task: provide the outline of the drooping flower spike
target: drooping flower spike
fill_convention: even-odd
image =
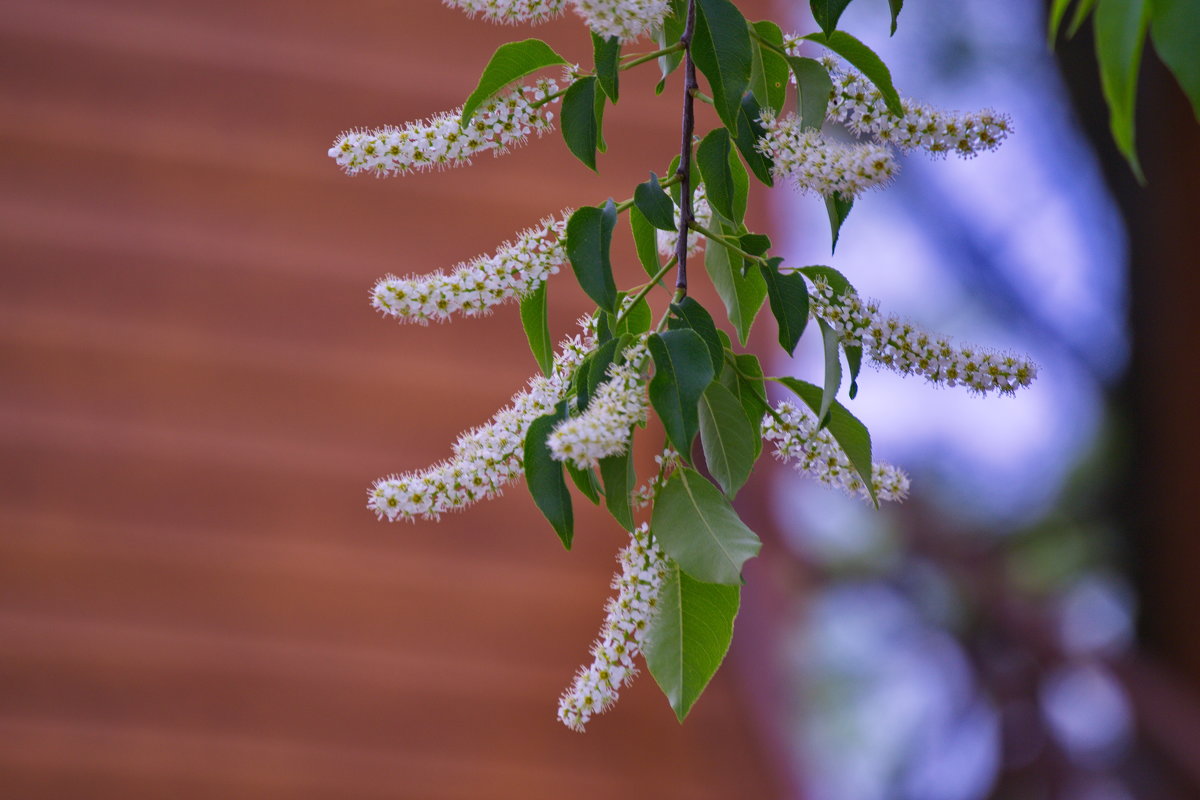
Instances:
[[[890,181],[897,171],[897,164],[887,147],[871,143],[841,144],[830,139],[817,130],[802,130],[800,118],[792,112],[778,118],[768,110],[763,112],[760,120],[765,131],[756,148],[773,161],[772,172],[777,178],[790,178],[800,190],[827,197],[839,194],[844,198],[851,198],[870,188],[878,188]]]
[[[467,165],[474,156],[489,152],[498,155],[523,142],[532,134],[542,135],[553,128],[554,112],[550,109],[557,99],[547,100],[558,92],[558,84],[552,79],[542,79],[531,85],[519,86],[508,93],[491,98],[476,111],[465,130],[460,129],[461,109],[397,127],[348,131],[335,140],[328,153],[349,175],[364,172],[381,177]]]
[[[661,24],[671,9],[669,0],[569,0],[575,11],[593,32],[602,38],[617,37],[624,42],[634,40]],[[459,8],[472,17],[480,15],[487,21],[506,24],[524,23],[539,24],[560,15],[567,4],[567,0],[442,0],[447,6]]]
[[[411,521],[418,517],[437,520],[441,514],[462,509],[480,500],[491,498],[523,475],[523,444],[530,425],[538,417],[551,412],[566,393],[572,372],[594,347],[594,338],[589,331],[581,337],[572,337],[561,342],[550,376],[537,376],[486,424],[461,434],[454,445],[452,458],[425,469],[378,479],[368,492],[368,507],[381,519]]]
[[[597,465],[602,458],[624,452],[633,426],[644,422],[647,414],[646,379],[643,371],[648,355],[644,336],[636,344],[625,349],[623,353],[623,363],[611,365],[608,370],[608,380],[598,386],[585,411],[558,424],[548,437],[547,442],[553,458],[559,461],[568,461],[580,469],[588,469]]]
[[[819,427],[815,416],[809,409],[796,406],[789,402],[782,402],[775,408],[779,418],[769,414],[763,418],[762,432],[764,440],[775,445],[775,456],[780,460],[790,462],[798,472],[819,482],[870,502],[870,494],[862,478],[827,429]],[[885,463],[873,463],[872,468],[872,482],[875,493],[879,500],[899,502],[908,495],[910,483],[906,474],[896,467]]]
[[[521,233],[515,242],[505,243],[492,256],[481,256],[457,266],[448,273],[441,271],[401,278],[388,276],[377,283],[371,293],[371,304],[380,312],[404,322],[446,321],[458,312],[466,316],[478,316],[489,312],[494,306],[525,296],[536,289],[568,262],[563,235],[571,211],[564,211],[560,219],[546,218],[538,226]]]
[[[592,717],[608,710],[618,699],[620,689],[631,682],[637,671],[634,659],[642,650],[648,628],[658,610],[658,599],[668,564],[667,557],[653,542],[647,525],[643,524],[631,533],[631,542],[617,556],[622,570],[615,575],[612,586],[618,594],[606,604],[606,618],[599,635],[591,649],[592,662],[579,670],[571,685],[560,698],[557,718],[570,729],[581,732]]]
[[[933,383],[950,387],[962,385],[982,396],[992,391],[1002,395],[1014,395],[1017,389],[1029,386],[1037,376],[1038,366],[1027,358],[1009,353],[999,353],[969,346],[955,346],[948,337],[933,335],[894,315],[883,316],[876,301],[863,301],[854,291],[837,297],[826,283],[819,281],[810,296],[811,314],[829,323],[839,334],[843,345],[861,346],[866,357],[876,365],[907,375],[920,375]]]

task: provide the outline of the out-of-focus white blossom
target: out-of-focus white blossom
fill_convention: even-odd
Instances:
[[[481,16],[488,22],[507,24],[539,24],[549,20],[563,13],[567,0],[443,0],[444,5],[462,10],[470,17]]]
[[[814,414],[808,409],[784,402],[775,407],[779,420],[769,414],[764,416],[762,430],[764,440],[775,444],[775,456],[781,460],[791,462],[797,471],[824,484],[869,501],[870,494],[866,485],[830,432],[819,427]],[[872,484],[878,500],[901,501],[908,495],[909,480],[906,474],[895,466],[876,462],[872,467]]]
[[[559,422],[546,440],[553,458],[559,461],[568,461],[580,469],[587,469],[596,465],[602,458],[624,452],[633,426],[646,420],[647,402],[643,370],[648,354],[644,336],[639,342],[623,350],[623,363],[609,365],[608,379],[597,387],[586,408],[580,415]]]
[[[464,130],[460,129],[461,109],[397,127],[349,131],[336,139],[327,153],[349,174],[367,172],[381,177],[469,164],[472,157],[489,151],[498,155],[523,142],[532,132],[540,135],[553,128],[551,105],[558,100],[547,100],[559,90],[555,80],[543,79],[532,85],[520,86],[506,94],[493,97],[479,107]]]
[[[693,194],[693,219],[703,227],[709,227],[712,215],[711,206],[707,200],[705,184],[700,184]],[[677,230],[673,232],[656,229],[656,236],[657,248],[660,255],[669,257],[675,255],[678,236]],[[689,255],[697,253],[705,246],[706,238],[700,233],[688,230],[688,251]],[[673,209],[673,216],[677,228],[680,221],[680,210],[676,205]]]
[[[634,659],[642,650],[650,623],[658,610],[658,597],[668,564],[667,557],[653,542],[647,525],[643,524],[631,533],[631,543],[617,555],[621,571],[615,575],[612,586],[618,594],[607,603],[605,621],[598,637],[591,649],[593,659],[590,665],[581,667],[571,685],[560,698],[557,719],[573,730],[582,732],[591,717],[606,711],[617,701],[620,689],[631,681],[637,671]]]
[[[658,472],[647,482],[637,487],[631,495],[631,505],[636,510],[650,507],[679,462],[679,454],[668,446],[659,454],[654,457],[659,468]]]
[[[505,486],[523,476],[523,442],[530,425],[536,418],[551,412],[567,391],[572,372],[595,345],[591,333],[585,333],[583,337],[572,337],[562,342],[550,375],[533,377],[525,390],[514,395],[510,404],[496,413],[489,423],[461,434],[453,447],[453,457],[425,469],[379,479],[368,492],[368,507],[380,518],[390,520],[437,519],[442,513],[462,509],[476,502],[499,494]]]
[[[854,292],[837,297],[827,284],[819,281],[810,296],[811,313],[827,322],[839,332],[843,344],[861,346],[867,358],[876,364],[906,375],[922,375],[931,382],[951,387],[962,385],[980,394],[995,393],[1012,395],[1019,388],[1028,387],[1037,376],[1037,366],[1027,358],[1009,353],[999,353],[968,346],[956,346],[946,337],[933,335],[896,316],[883,316],[876,301],[864,301]]]
[[[802,130],[800,118],[792,112],[778,118],[768,110],[763,112],[761,120],[765,132],[756,145],[758,150],[773,161],[772,173],[777,177],[791,179],[800,190],[831,198],[835,192],[848,200],[868,189],[884,185],[894,176],[898,168],[890,151],[884,146],[868,143],[842,144],[827,138],[818,130]]]
[[[444,321],[456,313],[477,316],[488,312],[492,307],[532,292],[568,261],[563,236],[570,211],[564,211],[560,219],[549,218],[519,235],[516,241],[502,245],[494,255],[481,257],[458,265],[448,273],[442,271],[400,278],[390,275],[378,282],[371,291],[371,303],[378,311],[403,321],[426,323],[431,320]]]

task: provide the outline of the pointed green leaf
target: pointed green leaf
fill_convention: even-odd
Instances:
[[[897,29],[898,17],[902,9],[904,0],[889,0],[889,4],[891,16],[890,31],[890,35],[894,35]]]
[[[724,348],[719,338],[715,322],[707,310],[693,298],[687,295],[679,303],[670,305],[671,315],[668,319],[669,330],[689,329],[698,334],[707,346],[713,365],[714,375],[720,372],[724,359]]]
[[[835,31],[839,17],[852,0],[810,0],[810,6],[814,19],[826,35],[830,35]]]
[[[607,152],[607,145],[604,137],[603,130],[604,113],[606,106],[606,97],[604,92],[599,89],[597,83],[597,87],[593,94],[593,108],[595,119],[597,135],[596,150],[601,153]]]
[[[753,433],[754,459],[756,462],[762,450],[761,430],[762,420],[767,411],[767,399],[761,365],[754,354],[738,354],[733,356],[734,365],[726,364],[719,379],[720,383],[738,399]]]
[[[561,119],[561,132],[569,150],[586,166],[594,171],[596,170],[596,152],[599,142],[599,129],[596,110],[596,77],[590,76],[574,81],[563,96]]]
[[[835,252],[841,229],[853,206],[853,199],[844,198],[840,193],[836,192],[831,196],[824,198],[831,229],[832,240],[831,252]]]
[[[1189,99],[1196,117],[1200,122],[1200,47],[1197,40],[1197,25],[1200,21],[1195,0],[1152,0],[1152,10],[1151,37],[1157,54],[1172,73]]]
[[[659,612],[655,616],[648,631],[645,658],[648,667],[681,722],[687,715],[719,667],[728,651],[740,602],[740,587],[702,583],[693,579],[672,563],[658,595]]]
[[[566,232],[568,257],[577,280],[586,294],[603,309],[613,311],[617,300],[617,293],[611,267],[610,250],[613,227],[615,223],[615,208],[610,200],[604,208],[586,206],[576,210],[568,220]]]
[[[708,80],[716,110],[722,121],[730,130],[735,131],[742,97],[748,87],[751,74],[751,48],[747,22],[742,14],[730,0],[696,0],[696,22],[691,52],[697,68]]]
[[[693,331],[684,329],[651,335],[648,339],[648,346],[655,365],[655,373],[649,384],[649,394],[652,405],[663,423],[669,441],[685,460],[690,460],[691,446],[699,427],[697,404],[706,387],[712,382],[714,375],[708,349],[699,335]]]
[[[564,467],[581,493],[594,504],[598,505],[600,501],[599,485],[592,469],[580,469],[569,462],[563,462]]]
[[[656,230],[637,207],[629,208],[629,219],[636,252],[639,262],[647,274],[652,277],[658,273],[661,267],[657,247],[657,237]]]
[[[656,174],[651,171],[650,179],[636,187],[634,195],[634,202],[635,206],[653,226],[659,229],[673,232],[679,229],[674,217],[674,205],[671,199],[663,189]]]
[[[548,328],[547,297],[547,283],[543,282],[538,288],[520,300],[520,315],[524,331],[531,350],[544,375],[550,376],[553,360],[553,346]]]
[[[1135,142],[1135,107],[1137,80],[1150,12],[1148,0],[1099,0],[1094,17],[1095,46],[1104,95],[1108,105],[1111,134],[1140,183],[1145,181],[1137,156]],[[1196,45],[1196,32],[1193,24],[1192,47]]]
[[[829,418],[826,427],[835,440],[845,453],[858,474],[865,484],[872,499],[877,505],[872,478],[871,441],[867,428],[843,406],[834,400],[829,410]],[[775,379],[790,389],[816,414],[820,412],[823,390],[810,383],[788,377]]]
[[[605,506],[625,531],[632,531],[635,527],[630,496],[636,484],[636,475],[634,471],[631,452],[632,440],[623,453],[601,459],[599,463],[600,472],[605,494]]]
[[[1067,31],[1067,36],[1070,38],[1074,37],[1082,25],[1095,8],[1097,0],[1079,0]]]
[[[619,91],[619,63],[621,47],[621,41],[615,36],[604,38],[592,33],[593,52],[596,75],[603,92],[614,104],[618,101]]]
[[[847,346],[843,344],[843,351],[845,354],[850,376],[850,384],[848,392],[848,396],[852,400],[856,398],[858,391],[857,378],[860,373],[863,353],[861,346]]]
[[[802,130],[820,130],[826,119],[828,105],[833,89],[832,81],[825,67],[816,59],[788,56],[787,61],[795,77],[799,96],[799,112]]]
[[[741,520],[725,496],[699,473],[687,467],[679,467],[672,474],[659,494],[652,513],[651,529],[663,549],[690,576],[701,582],[738,585],[743,564],[759,552],[762,542]]]
[[[817,415],[820,424],[824,426],[829,411],[840,388],[842,375],[840,359],[839,342],[839,337],[836,331],[823,319],[818,318],[817,322],[821,331],[823,339],[824,367],[824,382],[819,409]]]
[[[856,38],[843,31],[835,31],[830,35],[815,33],[801,37],[821,44],[839,55],[865,75],[880,91],[889,110],[899,116],[904,113],[899,96],[892,82],[890,71],[876,53]]]
[[[740,343],[744,346],[755,318],[767,295],[766,285],[759,271],[750,271],[744,277],[741,273],[741,257],[734,263],[727,248],[710,242],[705,251],[705,268],[726,308],[729,319],[737,331]]]
[[[768,47],[760,46],[758,39],[752,37],[752,64],[750,90],[760,106],[772,108],[777,114],[781,112],[785,103],[789,74],[788,62],[777,51]],[[778,25],[766,19],[751,24],[758,36],[771,42],[779,49],[783,48],[784,36]]]
[[[1052,0],[1052,3],[1048,19],[1047,31],[1048,37],[1048,44],[1052,48],[1056,42],[1062,19],[1073,0]]]
[[[856,290],[842,273],[831,267],[820,265],[801,267],[799,271],[815,283],[819,280],[823,281],[832,289],[834,296],[839,298]]]
[[[755,445],[757,437],[747,418],[740,401],[719,382],[713,381],[705,391],[699,404],[700,430],[705,462],[710,472],[729,498],[733,498],[749,477],[757,456]]]
[[[778,326],[778,339],[782,348],[791,356],[806,326],[809,313],[809,298],[806,283],[801,274],[793,272],[786,274],[778,272],[778,264],[783,259],[770,259],[770,267],[760,264],[759,268],[766,283],[770,307]]]
[[[532,38],[523,41],[506,43],[496,50],[484,70],[476,87],[465,102],[462,110],[460,127],[465,130],[468,123],[479,106],[510,83],[544,67],[555,65],[564,65],[568,63],[542,40]]]
[[[733,149],[729,133],[725,128],[717,128],[705,136],[696,151],[696,162],[706,189],[708,201],[715,212],[734,226],[740,226],[745,216],[748,191],[748,179],[745,170]]]
[[[761,110],[759,104],[752,95],[747,94],[743,98],[738,120],[737,135],[735,143],[744,160],[758,179],[767,186],[773,186],[773,178],[771,172],[773,164],[771,159],[757,150],[756,144],[766,133],[759,120]]]
[[[680,41],[685,29],[687,9],[687,0],[672,0],[672,13],[665,18],[661,27],[654,31],[654,38],[660,50],[664,49]],[[655,94],[661,94],[665,86],[667,77],[683,62],[683,51],[677,50],[662,56],[658,58],[661,74],[661,78],[655,88]]]
[[[551,524],[566,549],[570,550],[573,537],[573,516],[570,495],[563,474],[563,465],[552,458],[546,439],[559,421],[566,418],[565,404],[561,404],[558,411],[535,419],[530,425],[524,443],[524,466],[527,485],[536,505]]]

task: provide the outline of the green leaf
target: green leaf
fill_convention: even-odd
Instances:
[[[715,212],[734,226],[740,226],[745,216],[748,192],[748,179],[745,170],[733,149],[728,129],[718,128],[708,133],[700,143],[696,153],[696,162],[706,189],[708,201]]]
[[[1120,151],[1126,159],[1139,182],[1145,182],[1135,147],[1135,107],[1137,80],[1150,12],[1148,0],[1099,0],[1094,19],[1095,44],[1103,91],[1109,108],[1111,133]],[[1196,31],[1194,25],[1190,41],[1194,49],[1196,45]]]
[[[1068,37],[1074,37],[1082,25],[1095,8],[1097,0],[1079,0],[1077,5],[1067,32]]]
[[[597,137],[596,149],[602,153],[607,152],[607,145],[603,133],[603,126],[604,114],[606,106],[606,97],[603,91],[598,89],[593,92],[593,109],[596,123]]]
[[[740,602],[740,587],[703,583],[693,579],[672,563],[658,595],[659,612],[655,616],[648,631],[645,658],[647,666],[666,697],[680,722],[685,718],[712,678],[728,651]]]
[[[821,331],[823,339],[824,367],[824,382],[819,409],[816,416],[823,427],[830,409],[840,388],[842,375],[840,359],[839,342],[839,337],[836,331],[823,319],[818,318],[817,322]]]
[[[852,400],[856,398],[858,391],[857,378],[860,372],[861,368],[863,352],[861,346],[854,345],[848,346],[843,344],[843,351],[845,355],[850,374],[850,384],[848,392],[849,398]]]
[[[577,407],[581,412],[587,408],[597,386],[605,380],[608,366],[617,358],[629,341],[624,337],[612,338],[599,344],[595,350],[587,356],[577,369],[576,379]]]
[[[761,543],[755,533],[742,522],[726,497],[699,473],[682,465],[674,471],[659,494],[652,513],[651,529],[662,548],[691,578],[708,583],[738,585],[743,564],[759,552]]]
[[[615,221],[615,207],[610,199],[604,208],[584,206],[574,212],[568,221],[566,231],[567,240],[566,245],[569,260],[577,280],[584,291],[598,306],[611,312],[615,310],[617,294],[611,266],[610,251],[613,228]]]
[[[547,297],[547,283],[543,282],[538,288],[520,300],[520,315],[524,331],[531,350],[543,374],[549,376],[551,371],[553,360],[553,347],[548,328]]]
[[[835,400],[829,410],[829,418],[826,427],[847,456],[852,465],[864,482],[872,499],[877,505],[872,478],[871,444],[870,435],[866,427],[843,406]],[[788,377],[775,379],[790,389],[816,414],[820,412],[823,390],[804,381]]]
[[[1073,0],[1052,0],[1047,29],[1048,37],[1048,43],[1052,49],[1056,41],[1063,17]]]
[[[720,372],[724,359],[724,348],[719,337],[713,318],[701,304],[690,296],[686,296],[679,303],[670,305],[672,314],[668,319],[669,330],[689,329],[698,334],[707,346],[713,365],[714,375]]]
[[[599,129],[596,110],[596,77],[590,76],[576,80],[567,90],[562,101],[561,131],[568,148],[583,164],[594,171],[596,170],[596,152],[599,142]]]
[[[770,267],[759,263],[759,268],[766,283],[770,307],[778,326],[778,341],[785,351],[791,356],[806,326],[809,313],[809,297],[806,283],[802,275],[795,272],[785,274],[778,272],[778,265],[783,259],[770,259]]]
[[[761,256],[770,250],[771,244],[770,237],[764,234],[748,233],[739,237],[739,244],[742,249],[754,255]]]
[[[771,172],[773,164],[772,160],[757,150],[756,145],[766,132],[759,121],[761,110],[759,104],[751,94],[743,96],[738,122],[735,144],[753,173],[764,185],[773,186],[773,178]]]
[[[1157,54],[1173,74],[1189,99],[1196,117],[1200,122],[1200,48],[1197,41],[1197,6],[1194,0],[1152,0],[1151,37]]]
[[[853,207],[853,199],[844,198],[840,193],[836,192],[831,196],[824,198],[831,229],[832,242],[831,247],[831,253],[836,251],[836,246],[838,242],[841,228]]]
[[[647,274],[652,277],[658,273],[661,267],[658,254],[656,230],[646,218],[644,214],[635,207],[631,207],[629,211],[630,225],[636,252],[639,262]]]
[[[537,418],[530,424],[524,443],[524,465],[527,485],[536,505],[551,524],[566,549],[570,550],[573,537],[573,516],[570,495],[563,474],[563,465],[552,458],[546,439],[559,421],[566,418],[566,408],[563,402],[556,412]]]
[[[650,329],[652,322],[652,312],[644,296],[623,312],[614,332],[618,336],[623,335],[636,336],[646,332]]]
[[[593,52],[596,75],[603,92],[614,104],[618,102],[619,90],[619,63],[621,47],[621,41],[615,36],[604,38],[592,33]]]
[[[832,35],[836,29],[839,18],[851,0],[810,0],[810,6],[814,19],[826,35]]]
[[[888,0],[891,14],[890,35],[895,35],[897,28],[898,17],[902,9],[904,0]]]
[[[826,118],[828,105],[833,89],[832,81],[825,67],[815,59],[789,56],[787,62],[795,75],[799,96],[799,111],[802,130],[820,130]]]
[[[733,498],[749,477],[757,456],[755,445],[757,437],[747,418],[739,399],[720,383],[715,380],[707,387],[699,403],[700,430],[705,462],[710,472],[729,498]]]
[[[696,66],[708,79],[716,110],[722,121],[730,130],[735,131],[742,97],[750,82],[752,56],[747,21],[730,0],[696,0],[696,23],[691,51]]]
[[[738,354],[733,356],[734,365],[726,364],[719,379],[720,383],[738,399],[753,433],[754,458],[756,461],[762,450],[761,430],[762,420],[767,411],[767,397],[764,384],[762,367],[754,354]]]
[[[678,226],[674,218],[674,205],[671,199],[663,189],[656,174],[651,171],[650,179],[636,187],[634,194],[634,205],[655,228],[673,232],[678,230]]]
[[[594,472],[590,469],[580,469],[569,462],[563,462],[564,467],[581,493],[594,504],[598,505],[600,501],[599,487]]]
[[[900,117],[904,113],[899,96],[892,82],[890,71],[876,53],[856,38],[843,31],[835,31],[829,36],[819,33],[808,34],[802,38],[816,42],[826,47],[839,55],[865,75],[880,91],[889,110]]]
[[[669,441],[685,460],[690,460],[691,445],[698,431],[697,402],[714,376],[708,350],[700,336],[695,332],[684,329],[651,335],[648,339],[648,347],[655,364],[655,373],[649,384],[649,394],[652,405],[663,423]]]
[[[672,0],[672,13],[664,19],[662,27],[654,31],[654,37],[659,49],[664,49],[680,41],[685,29],[687,6],[687,0]],[[674,51],[658,58],[661,74],[661,78],[655,88],[655,94],[661,94],[665,86],[666,79],[679,65],[683,59],[683,51]]]
[[[622,454],[607,457],[600,460],[599,467],[605,493],[605,506],[625,531],[632,531],[635,527],[630,496],[636,484],[636,475],[634,471],[631,453],[632,439]]]
[[[823,280],[832,290],[837,299],[856,290],[844,275],[836,269],[826,266],[815,265],[801,268],[798,270],[813,281]]]
[[[786,59],[773,49],[761,46],[756,38],[752,37],[752,61],[750,90],[760,106],[772,108],[777,114],[781,112],[785,103],[789,69]],[[784,36],[778,25],[771,21],[766,20],[752,23],[752,27],[758,36],[771,42],[779,49],[783,48]]]
[[[736,265],[731,259],[729,249],[715,243],[709,243],[705,251],[705,268],[725,306],[730,321],[734,326],[741,344],[745,345],[752,325],[767,295],[766,284],[758,271],[750,271],[744,277],[741,273],[741,259],[739,255]],[[714,227],[721,227],[714,222]]]
[[[487,100],[510,83],[544,67],[555,65],[564,65],[568,63],[542,40],[532,38],[523,41],[506,43],[497,49],[486,66],[474,91],[469,95],[462,109],[460,127],[464,130],[477,109]]]

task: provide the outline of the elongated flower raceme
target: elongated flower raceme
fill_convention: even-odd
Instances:
[[[552,129],[554,115],[551,107],[557,100],[547,100],[559,90],[553,79],[543,79],[532,85],[520,86],[508,93],[491,98],[476,111],[465,130],[460,129],[461,109],[397,127],[345,132],[333,144],[327,153],[349,174],[364,172],[383,177],[469,164],[473,156],[488,152],[498,155],[523,142],[533,133],[540,135]]]
[[[825,197],[838,193],[845,198],[852,198],[867,189],[884,185],[896,174],[897,166],[892,154],[885,146],[868,143],[842,144],[827,138],[819,130],[802,130],[800,117],[793,113],[778,117],[766,110],[760,120],[765,132],[756,145],[760,152],[772,159],[774,176],[790,178],[799,189]]]
[[[776,408],[778,419],[768,413],[763,420],[762,433],[764,440],[775,444],[775,456],[781,460],[791,462],[797,471],[828,486],[869,501],[870,493],[862,478],[852,465],[844,452],[827,429],[819,428],[814,414],[806,408],[802,409],[788,402],[782,402]],[[895,466],[876,462],[872,467],[872,484],[878,500],[901,501],[908,495],[909,480],[906,474]]]
[[[1003,395],[1013,395],[1017,389],[1029,386],[1037,376],[1037,366],[1027,358],[1008,353],[999,353],[968,346],[955,346],[948,337],[933,335],[894,315],[883,316],[876,301],[864,301],[854,292],[837,296],[827,284],[819,281],[810,296],[811,313],[827,322],[838,331],[843,344],[861,346],[865,356],[878,366],[889,368],[903,375],[921,375],[933,383],[950,387],[962,385],[981,395],[994,391]]]
[[[549,20],[561,14],[565,8],[567,0],[443,0],[444,5],[462,10],[470,17],[480,16],[488,22],[507,24],[538,24]]]
[[[476,502],[499,494],[505,486],[523,476],[523,443],[530,424],[538,417],[550,412],[565,394],[572,372],[595,345],[589,333],[582,338],[574,337],[562,342],[549,377],[537,376],[530,380],[526,389],[514,395],[510,404],[495,414],[490,422],[460,435],[453,448],[453,457],[423,470],[390,476],[378,480],[368,492],[368,507],[378,518],[390,520],[436,519],[443,513],[462,509]]]
[[[614,577],[612,586],[618,594],[607,603],[605,621],[598,637],[591,649],[592,662],[579,670],[574,680],[559,700],[558,719],[570,729],[582,732],[591,717],[608,710],[618,699],[620,689],[631,681],[637,671],[634,659],[642,650],[649,625],[658,610],[658,596],[666,573],[667,557],[653,542],[647,525],[643,524],[631,534],[631,543],[619,553],[618,559],[621,569]]]
[[[563,236],[570,212],[566,211],[560,219],[546,218],[538,226],[521,233],[515,242],[505,243],[492,256],[481,256],[469,262],[461,263],[448,273],[440,271],[424,275],[402,277],[388,276],[377,283],[371,292],[371,304],[380,312],[404,322],[446,321],[458,312],[468,317],[486,314],[495,306],[533,292],[568,261]]]
[[[623,363],[610,365],[608,369],[608,380],[598,386],[587,407],[580,415],[569,418],[557,424],[547,440],[553,458],[559,461],[568,461],[580,469],[587,469],[598,464],[599,459],[624,452],[633,426],[644,422],[647,414],[647,400],[643,370],[648,354],[644,338],[636,344],[623,350]]]

